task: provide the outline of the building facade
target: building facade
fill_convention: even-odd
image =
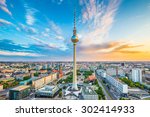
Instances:
[[[10,90],[9,91],[9,99],[12,100],[19,100],[24,98],[30,95],[31,89],[31,87],[27,85],[21,85],[19,86],[14,88]]]
[[[51,98],[55,96],[59,91],[59,89],[57,85],[55,86],[49,86],[47,85],[42,88],[36,91],[36,97],[51,97]]]
[[[3,89],[3,85],[0,84],[0,91],[4,90]]]
[[[104,70],[97,70],[97,74],[101,76],[105,79],[106,79],[108,83],[112,85],[116,90],[117,91],[120,93],[127,94],[128,92],[128,85],[122,82],[117,78],[115,78],[107,74],[106,74]]]
[[[142,83],[142,70],[138,68],[134,68],[133,70],[132,68],[131,79],[133,82],[137,82]]]
[[[57,73],[53,73],[47,76],[44,76],[41,78],[36,79],[32,81],[32,87],[35,89],[39,89],[43,87],[45,87],[43,86],[55,80],[57,80]]]

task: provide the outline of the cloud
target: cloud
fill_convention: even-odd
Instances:
[[[0,49],[0,55],[7,56],[26,56],[37,57],[42,56],[40,54],[32,53],[24,52],[20,52],[6,51],[1,51]]]
[[[27,19],[26,23],[29,25],[33,25],[34,21],[35,23],[35,17],[34,19],[33,14],[28,12],[26,15],[26,19]]]
[[[43,36],[46,37],[52,38],[56,40],[64,40],[64,35],[63,37],[62,33],[63,35],[62,30],[55,22],[48,19],[47,19],[49,26],[50,27],[46,28],[45,29],[42,33]]]
[[[10,50],[14,51],[13,50],[17,51],[21,50],[25,50],[27,48],[25,48],[20,45],[15,43],[11,40],[5,39],[1,40],[0,41],[0,50],[12,51]]]
[[[39,43],[39,44],[44,46],[45,48],[50,49],[55,49],[64,51],[68,49],[64,44],[54,43],[47,43],[47,42],[32,36],[29,37],[34,40]]]
[[[7,56],[31,56],[33,57],[44,56],[40,54],[34,52],[30,47],[14,43],[13,41],[6,39],[2,40],[0,40],[0,55]]]
[[[29,25],[33,25],[34,24],[36,20],[34,16],[36,15],[34,14],[38,11],[36,9],[29,7],[26,3],[24,6],[26,10],[26,17],[25,15],[26,19],[26,23]]]
[[[149,60],[150,56],[150,52],[145,50],[140,49],[143,48],[144,45],[126,42],[118,41],[113,41],[115,42],[111,42],[103,43],[99,44],[90,46],[79,46],[79,48],[77,50],[78,55],[78,59],[81,61],[116,61],[114,60],[118,61],[125,60],[131,61],[136,60]]]
[[[100,54],[104,54],[108,53],[106,54],[110,53],[108,54],[115,53],[139,53],[143,51],[131,50],[139,47],[141,47],[144,45],[135,45],[124,42],[114,41],[116,42],[109,42],[95,45],[87,46],[81,46],[78,48],[82,54],[91,54],[91,53],[95,54],[99,53]]]
[[[119,47],[114,48],[112,52],[126,53],[130,54],[141,53],[142,53],[142,51],[132,50],[129,49],[139,48],[137,47],[141,47],[144,45],[136,45],[126,44],[122,44],[124,45],[120,45]]]
[[[15,28],[19,31],[22,31],[29,34],[37,34],[38,32],[36,29],[30,26],[25,25],[20,23],[19,26],[20,27]]]
[[[0,0],[0,9],[1,9],[5,12],[11,16],[12,14],[7,7],[6,0]]]
[[[64,0],[52,0],[53,3],[58,3],[56,4],[61,5],[62,4]]]
[[[116,47],[115,50],[116,51],[127,49],[139,47],[144,46],[142,45],[135,45],[123,44],[124,45],[119,45],[119,47]]]
[[[115,15],[119,7],[121,0],[109,0],[108,3],[104,0],[100,1],[92,0],[80,0],[80,4],[82,7],[82,22],[85,26],[85,28],[81,29],[82,35],[81,33],[83,39],[81,41],[81,45],[84,46],[90,45],[93,44],[99,44],[106,38],[109,33],[109,31],[113,24]]]
[[[0,19],[0,26],[7,25],[14,25],[12,23],[3,19]]]
[[[30,37],[30,38],[36,41],[40,44],[42,44],[49,48],[53,49],[54,48],[59,48],[57,46],[53,44],[49,44],[46,42],[35,37],[31,36]]]
[[[55,39],[60,40],[64,40],[64,37],[63,36],[56,33],[56,32],[49,28],[45,28],[45,29],[42,33],[41,31],[42,36]]]
[[[59,36],[59,35],[55,37],[56,39],[60,40],[64,40],[64,37],[63,36]]]
[[[53,31],[58,35],[62,34],[62,32],[61,28],[57,25],[55,25],[57,24],[52,21],[49,21],[49,24],[52,30]]]

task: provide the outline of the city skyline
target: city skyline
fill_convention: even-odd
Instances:
[[[35,0],[30,1],[28,0],[15,1],[7,0],[0,0],[0,61],[66,61],[72,61],[72,44],[70,38],[72,34],[73,23],[73,8],[75,3],[77,10],[77,25],[78,29],[79,43],[77,47],[77,54],[78,56],[77,61],[150,61],[150,22],[149,24],[150,16],[150,1],[148,0],[109,0],[75,0],[74,4],[68,0]]]

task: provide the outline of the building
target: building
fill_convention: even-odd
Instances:
[[[48,66],[49,65],[45,64],[42,66],[42,70],[43,68],[44,70],[48,68]]]
[[[37,71],[43,68],[42,67],[41,65],[40,65],[36,65],[36,69]]]
[[[58,79],[63,77],[62,65],[59,65],[59,68],[57,69],[52,70],[52,72],[57,73],[58,77],[57,75]]]
[[[119,78],[115,78],[111,76],[108,75],[107,74],[106,79],[111,85],[115,87],[116,91],[119,91],[120,93],[127,94],[128,92],[128,85],[124,83],[119,80],[117,79]]]
[[[98,100],[98,96],[96,92],[90,87],[82,87],[82,96],[84,100]]]
[[[3,89],[3,85],[0,84],[0,91],[4,90]]]
[[[45,84],[45,79],[43,78],[39,78],[32,81],[32,86],[34,89],[38,89],[43,87]]]
[[[73,37],[72,35],[71,40],[73,44],[73,83],[71,85],[65,86],[67,87],[63,93],[64,99],[74,100],[87,99],[99,99],[95,97],[95,93],[93,93],[93,90],[88,90],[87,92],[86,87],[86,86],[82,84],[82,85],[77,82],[77,72],[76,57],[76,47],[77,43],[79,40],[77,35],[76,24],[76,13],[74,9],[74,22]]]
[[[76,13],[74,9],[74,22],[73,37],[72,35],[71,40],[73,44],[73,84],[72,82],[71,86],[68,86],[65,91],[64,94],[64,98],[67,99],[72,99],[76,100],[80,98],[79,96],[81,93],[81,87],[78,87],[77,80],[77,72],[76,57],[76,47],[77,43],[79,40],[77,35],[76,24]]]
[[[112,68],[108,68],[106,69],[106,73],[110,75],[111,76],[125,76],[125,74],[124,70],[118,67],[114,67]]]
[[[54,97],[59,91],[59,90],[58,86],[53,86],[55,85],[51,86],[46,85],[45,87],[44,85],[44,87],[37,90],[35,94],[37,98],[38,97]]]
[[[133,82],[137,82],[142,83],[142,70],[138,68],[134,68],[133,70],[132,68],[131,79]]]
[[[96,79],[95,75],[94,74],[96,73],[91,74],[93,75],[87,76],[89,77],[85,80],[88,81],[95,81]]]
[[[136,98],[139,99],[150,98],[150,94],[146,91],[138,88],[133,88],[129,89],[129,96],[134,99]]]
[[[113,86],[117,92],[121,93],[122,94],[127,94],[128,92],[128,85],[122,82],[117,78],[115,78],[107,74],[106,75],[104,70],[97,70],[97,74],[101,76],[103,78],[110,84],[112,85],[110,86]]]
[[[76,66],[77,68],[76,63],[76,47],[77,43],[79,40],[77,35],[76,24],[76,13],[74,10],[74,23],[73,36],[72,35],[71,40],[73,44],[73,81],[72,90],[78,90],[77,81],[77,73]]]
[[[24,98],[30,95],[31,89],[31,87],[27,85],[21,85],[19,86],[14,88],[10,90],[9,91],[9,99],[12,100],[19,100]]]
[[[51,74],[44,76],[40,78],[37,78],[32,81],[32,87],[35,89],[39,89],[43,87],[45,87],[43,86],[55,80],[57,80],[57,73],[51,73]]]

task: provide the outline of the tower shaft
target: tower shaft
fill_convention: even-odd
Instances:
[[[71,40],[73,43],[73,81],[72,90],[78,90],[77,81],[77,75],[76,70],[77,72],[76,65],[76,45],[79,40],[78,39],[76,27],[76,11],[74,8],[74,24],[73,35],[71,39]]]
[[[73,67],[73,82],[72,89],[74,90],[78,90],[77,81],[77,75],[76,70],[77,72],[76,67],[76,44],[74,42],[73,47],[73,62],[74,60]]]

